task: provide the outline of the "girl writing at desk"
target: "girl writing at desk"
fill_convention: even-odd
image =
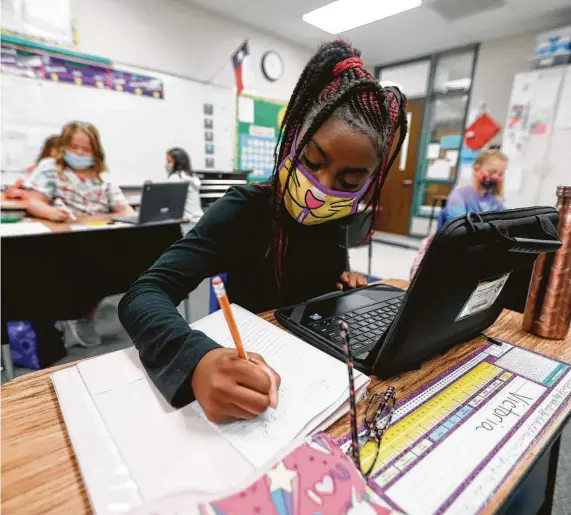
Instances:
[[[255,313],[299,302],[346,286],[353,287],[366,285],[365,277],[347,271],[347,251],[344,247],[346,218],[356,211],[360,199],[367,199],[377,213],[382,184],[406,134],[405,99],[397,89],[382,87],[364,68],[359,52],[343,40],[322,45],[306,66],[294,90],[282,123],[271,184],[234,187],[208,210],[186,237],[167,250],[152,267],[138,279],[124,297],[119,308],[120,318],[139,351],[141,360],[154,383],[172,405],[183,406],[196,398],[210,420],[217,422],[256,417],[270,405],[271,378],[261,368],[237,357],[235,350],[224,349],[200,332],[191,330],[175,307],[204,279],[226,271],[229,299]]]
[[[28,195],[28,211],[30,215],[57,222],[65,222],[75,217],[106,213],[132,214],[134,212],[119,188],[102,178],[102,173],[106,171],[105,158],[97,129],[89,123],[73,122],[66,125],[58,138],[54,157],[46,158],[39,162],[35,170],[26,183],[31,190]],[[102,342],[95,329],[92,317],[68,322],[66,328],[70,330],[74,342],[85,347],[97,346]]]

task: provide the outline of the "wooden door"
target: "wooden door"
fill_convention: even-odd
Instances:
[[[424,100],[410,100],[407,107],[407,114],[409,121],[409,132],[402,149],[390,170],[381,193],[381,204],[382,208],[376,228],[378,230],[391,233],[404,235],[408,234],[410,212],[413,194],[416,167],[417,163],[424,105]]]

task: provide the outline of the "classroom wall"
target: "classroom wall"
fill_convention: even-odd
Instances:
[[[299,76],[313,50],[283,41],[240,23],[193,5],[187,0],[74,0],[74,13],[76,20],[81,51],[142,68],[147,68],[206,81],[231,88],[235,85],[230,57],[245,38],[250,41],[251,58],[250,83],[246,84],[248,92],[275,99],[288,100]],[[261,57],[267,50],[274,50],[280,54],[284,63],[284,74],[279,81],[271,83],[263,75],[261,69]]]
[[[488,112],[503,126],[507,113],[510,95],[515,74],[532,69],[531,57],[534,56],[536,32],[482,43],[480,47],[479,54],[472,86],[472,91],[469,109],[471,111],[478,108],[482,101],[486,102]]]
[[[482,103],[485,102],[487,111],[502,127],[505,123],[514,76],[518,73],[531,70],[533,64],[530,57],[534,56],[536,32],[481,43],[473,80],[471,98],[468,110],[468,125],[472,122]],[[472,182],[472,166],[460,166],[458,176],[457,185],[462,186]],[[502,131],[494,138],[493,142],[501,143]]]

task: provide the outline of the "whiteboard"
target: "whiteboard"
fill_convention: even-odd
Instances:
[[[510,145],[505,146],[510,160],[506,174],[506,179],[515,168],[517,173],[521,175],[519,190],[506,189],[506,203],[510,209],[535,205],[555,205],[557,185],[569,184],[569,162],[571,158],[570,131],[564,123],[558,125],[558,111],[565,105],[563,96],[566,90],[567,69],[571,67],[554,67],[522,75],[528,82],[526,87],[529,107],[524,136],[521,140],[519,153],[514,153]],[[515,84],[522,80],[517,74]]]
[[[204,103],[212,105],[214,156],[214,170],[229,171],[234,170],[235,98],[233,90],[206,85],[173,76],[121,66],[120,70],[152,76],[163,81],[165,99],[158,99],[114,91],[45,81],[3,74],[1,88],[1,116],[2,174],[20,172],[34,163],[45,139],[50,135],[60,133],[63,125],[74,120],[86,121],[95,125],[100,133],[111,180],[120,185],[140,185],[146,180],[160,181],[165,179],[165,151],[178,145],[189,153],[194,169],[205,170],[205,156]]]

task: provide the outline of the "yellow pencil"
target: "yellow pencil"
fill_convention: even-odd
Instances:
[[[220,306],[223,312],[228,325],[238,353],[239,357],[243,359],[248,360],[247,354],[243,346],[241,338],[230,305],[223,281],[218,275],[212,279],[212,286]]]

